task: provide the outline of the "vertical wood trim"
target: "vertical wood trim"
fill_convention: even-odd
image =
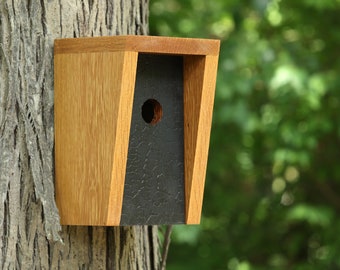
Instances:
[[[218,62],[218,57],[209,55],[207,56],[184,56],[184,144],[185,166],[185,183],[186,205],[186,224],[196,224],[200,223],[205,179],[210,136],[216,79],[217,66]]]
[[[118,111],[116,128],[115,145],[113,156],[112,174],[107,218],[107,225],[119,225],[121,216],[125,178],[127,158],[130,133],[133,101],[137,64],[138,53],[126,51],[124,55],[123,63],[120,67],[122,71],[122,77],[119,85],[120,89],[119,105],[119,111]],[[117,86],[118,82],[116,82]]]
[[[197,144],[199,118],[201,103],[201,98],[203,83],[205,60],[205,56],[184,56],[184,129],[184,164],[185,172],[184,170],[185,182],[185,196],[186,218],[186,224],[190,219],[192,223],[194,220],[187,218],[192,216],[193,206],[197,211],[198,201],[194,206],[192,200],[191,195],[194,176],[194,173]]]

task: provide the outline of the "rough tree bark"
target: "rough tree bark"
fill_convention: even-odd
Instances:
[[[117,228],[95,227],[63,227],[61,233],[58,212],[54,201],[53,166],[53,43],[55,38],[128,34],[146,34],[148,25],[148,0],[18,0],[0,0],[0,7],[0,223],[0,269],[159,269],[159,254],[157,232],[157,227],[138,226]]]

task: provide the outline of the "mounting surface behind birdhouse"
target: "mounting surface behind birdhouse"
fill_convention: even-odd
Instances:
[[[112,37],[65,39],[55,40],[55,64],[55,151],[56,197],[62,225],[90,225],[97,226],[172,224],[184,223],[197,225],[200,221],[211,125],[219,47],[219,41],[211,40],[140,36],[118,36]]]

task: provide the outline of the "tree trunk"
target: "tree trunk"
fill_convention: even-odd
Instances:
[[[58,212],[54,200],[54,180],[53,147],[54,141],[53,118],[53,43],[56,38],[126,34],[147,34],[148,0],[26,0],[0,0],[0,200],[0,269],[159,269],[159,250],[157,234],[157,227],[136,226],[132,227],[60,227]]]

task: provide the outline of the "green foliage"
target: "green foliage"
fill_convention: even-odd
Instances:
[[[202,221],[201,226],[175,226],[172,244],[169,256],[168,269],[223,269],[236,270],[271,269],[340,269],[340,241],[337,237],[340,232],[340,194],[340,168],[338,164],[340,156],[340,78],[338,74],[340,67],[339,47],[340,33],[336,28],[340,21],[340,0],[255,0],[249,1],[237,0],[151,0],[150,31],[154,35],[213,38],[222,39],[210,150]]]

